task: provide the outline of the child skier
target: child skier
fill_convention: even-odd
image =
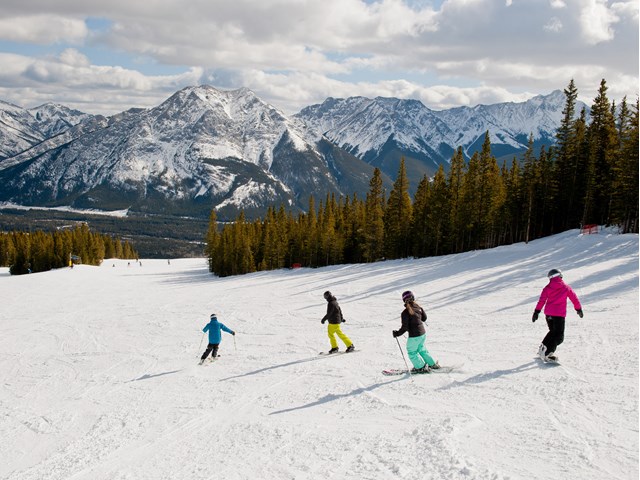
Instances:
[[[440,369],[439,363],[432,358],[424,345],[426,338],[426,332],[424,324],[428,318],[423,308],[416,303],[414,295],[411,291],[404,291],[402,297],[405,307],[401,315],[402,324],[400,329],[392,331],[394,338],[402,335],[406,332],[410,333],[406,345],[408,356],[414,367],[411,372],[414,373],[430,373],[431,369]]]
[[[235,332],[227,327],[225,325],[218,321],[216,313],[210,315],[210,322],[203,328],[203,332],[209,332],[208,335],[209,342],[206,349],[201,357],[200,363],[201,366],[211,351],[212,360],[217,357],[218,348],[221,341],[221,332],[222,330],[235,336]]]
[[[572,288],[563,281],[563,276],[560,270],[553,269],[548,272],[549,283],[543,289],[538,302],[535,308],[532,318],[532,322],[536,321],[543,307],[549,331],[542,341],[538,351],[539,357],[544,361],[558,361],[554,351],[564,340],[565,321],[567,305],[567,298],[571,301],[579,317],[583,319],[583,311],[579,300]]]
[[[339,351],[335,334],[339,337],[346,346],[346,353],[352,352],[355,348],[352,341],[341,331],[341,323],[345,322],[336,298],[329,291],[324,292],[324,298],[328,301],[326,315],[320,320],[323,325],[328,319],[328,336],[330,340],[331,349],[327,352],[329,354],[337,353]]]

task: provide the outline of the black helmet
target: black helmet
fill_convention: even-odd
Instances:
[[[216,313],[212,313],[210,316],[210,319],[217,319],[217,315]]]
[[[328,300],[332,297],[332,293],[329,291],[325,291],[324,293],[324,297],[327,301]]]
[[[551,279],[552,278],[558,277],[562,278],[563,277],[562,272],[558,269],[553,269],[549,271],[547,276]]]

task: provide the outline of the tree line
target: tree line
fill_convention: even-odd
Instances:
[[[50,232],[39,231],[31,232],[18,232],[0,233],[0,266],[9,266],[11,275],[16,275],[46,271],[67,266],[72,262],[94,265],[99,265],[104,258],[116,258],[131,259],[138,258],[137,253],[129,242],[118,239],[108,235],[91,232],[86,223],[74,228]]]
[[[485,134],[483,146],[466,164],[461,146],[456,150],[446,173],[442,165],[432,178],[422,177],[412,200],[403,158],[391,192],[385,192],[379,170],[375,168],[365,200],[355,195],[337,198],[330,194],[316,206],[316,199],[310,198],[308,211],[295,215],[283,206],[269,208],[264,218],[249,222],[242,211],[235,220],[219,228],[215,209],[211,213],[206,241],[210,272],[223,276],[302,265],[308,267],[449,254],[531,240],[588,224],[618,225],[622,233],[638,231],[638,99],[631,107],[624,98],[620,105],[608,101],[606,81],[602,81],[589,115],[584,109],[576,116],[577,89],[572,79],[564,92],[566,100],[555,146],[534,151],[533,137],[529,137],[529,147],[521,159],[515,158],[500,165],[492,154],[489,132]]]

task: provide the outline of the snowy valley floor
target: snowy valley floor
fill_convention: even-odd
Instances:
[[[512,479],[597,480],[638,479],[638,324],[638,235],[601,234],[582,236],[576,230],[530,243],[437,258],[269,272],[219,279],[208,273],[205,259],[142,260],[142,265],[109,259],[100,267],[85,266],[17,277],[0,268],[0,376],[0,478],[13,480],[220,479]],[[542,365],[533,357],[547,329],[543,318],[532,324],[531,315],[550,268],[560,268],[584,304],[585,319],[579,319],[569,304],[565,342],[558,349],[561,366]],[[450,374],[384,377],[380,370],[405,366],[392,331],[400,326],[401,292],[410,288],[428,313],[427,348],[441,364],[461,366]],[[330,347],[321,319],[327,309],[322,293],[329,288],[336,296],[348,321],[342,327],[359,351],[351,355],[318,356]],[[201,331],[213,312],[238,335],[224,334],[218,362],[200,367],[196,363],[206,344]]]

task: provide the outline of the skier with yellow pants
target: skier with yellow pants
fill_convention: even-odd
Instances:
[[[345,321],[336,298],[329,290],[324,293],[324,298],[328,301],[326,315],[322,318],[321,323],[323,324],[328,320],[328,336],[330,340],[331,349],[327,352],[329,354],[337,353],[339,350],[336,338],[336,334],[346,346],[346,353],[352,352],[355,348],[352,341],[341,330],[341,324]]]

